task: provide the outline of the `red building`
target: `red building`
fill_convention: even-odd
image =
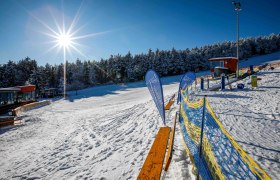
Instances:
[[[0,114],[6,113],[9,109],[12,109],[22,105],[30,103],[36,101],[35,96],[35,85],[29,85],[27,86],[21,86],[5,88],[0,88]]]
[[[213,58],[209,59],[210,65],[210,71],[214,73],[214,76],[220,76],[222,73],[227,74],[231,74],[236,73],[237,69],[237,67],[238,59],[235,57],[219,57],[217,58]]]

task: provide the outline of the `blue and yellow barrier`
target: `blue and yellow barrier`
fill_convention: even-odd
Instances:
[[[202,99],[196,102],[190,102],[187,97],[187,91],[181,91],[181,101],[179,122],[184,141],[186,143],[187,149],[191,157],[192,161],[196,167],[199,174],[202,179],[271,179],[261,167],[247,154],[225,129],[216,116],[211,108],[207,99],[206,98],[205,106],[204,127],[202,145],[202,156],[199,156],[200,137],[202,118],[202,112],[204,104]]]

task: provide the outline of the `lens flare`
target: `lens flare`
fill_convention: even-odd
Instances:
[[[94,33],[79,35],[78,36],[79,32],[86,26],[78,26],[78,22],[81,8],[83,3],[82,2],[76,13],[73,19],[68,22],[70,23],[65,23],[65,15],[63,9],[63,3],[62,6],[62,11],[56,11],[51,8],[47,8],[51,18],[49,19],[45,19],[46,16],[42,19],[38,17],[41,17],[26,10],[31,17],[39,23],[40,27],[43,27],[43,31],[37,31],[51,39],[48,43],[52,44],[48,50],[44,53],[49,53],[50,51],[57,50],[57,53],[62,51],[63,57],[63,71],[64,69],[63,75],[64,83],[63,81],[64,87],[64,98],[66,98],[66,88],[67,84],[66,71],[66,66],[67,62],[66,57],[67,54],[72,54],[72,52],[75,52],[87,59],[91,59],[87,56],[83,52],[82,44],[78,43],[77,41],[90,38],[109,33],[110,31],[106,31]],[[94,63],[95,67],[102,71],[105,74],[110,77],[108,73],[104,70]],[[47,23],[51,21],[53,23]]]
[[[69,48],[67,47],[72,46],[73,43],[72,38],[69,34],[60,34],[57,38],[57,42],[60,47]]]

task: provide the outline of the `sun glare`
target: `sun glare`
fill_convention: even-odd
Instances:
[[[46,28],[46,32],[44,31],[39,31],[43,34],[53,39],[49,42],[54,43],[47,51],[48,53],[52,50],[57,49],[58,51],[62,50],[63,55],[64,67],[64,74],[63,72],[64,80],[63,84],[64,88],[64,98],[66,98],[66,61],[67,63],[66,54],[68,53],[72,54],[72,52],[75,52],[81,55],[86,58],[89,58],[82,51],[82,47],[80,43],[76,42],[81,39],[85,39],[103,34],[110,32],[111,31],[106,31],[97,33],[93,33],[84,35],[77,35],[78,33],[84,26],[77,28],[77,24],[79,17],[82,4],[81,4],[73,20],[67,25],[69,26],[65,26],[64,14],[62,11],[61,16],[62,22],[58,21],[56,17],[60,17],[59,15],[55,15],[51,9],[48,9],[49,12],[52,18],[52,22],[55,22],[52,26],[48,24],[36,16],[29,12],[28,13],[37,21],[44,27]],[[97,67],[106,73],[106,72],[97,66],[95,67]]]
[[[72,39],[70,35],[66,34],[60,34],[57,38],[57,42],[60,47],[68,48],[73,42],[72,43]]]

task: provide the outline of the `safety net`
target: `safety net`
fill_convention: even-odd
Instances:
[[[187,90],[181,92],[181,97],[180,116],[179,121],[181,130],[185,144],[193,162],[199,174],[202,179],[271,179],[261,167],[249,156],[225,129],[216,116],[210,106],[207,98],[202,98],[198,101],[194,102],[190,102],[188,99]],[[203,109],[204,107],[204,124],[202,144],[202,153],[199,152]]]

